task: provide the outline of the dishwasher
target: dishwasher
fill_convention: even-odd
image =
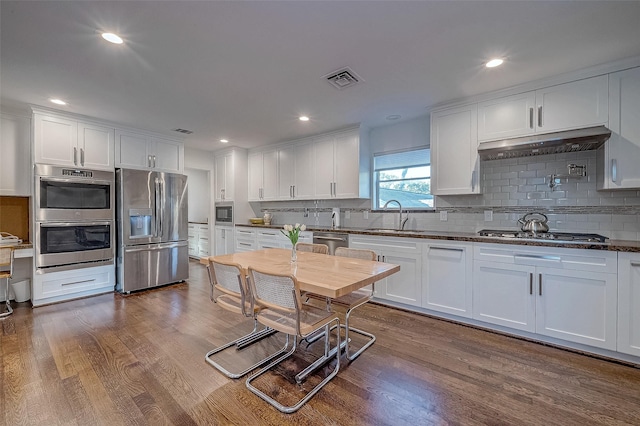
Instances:
[[[336,248],[341,247],[348,247],[348,233],[324,232],[313,232],[313,244],[324,244],[328,246],[330,255],[334,255]]]

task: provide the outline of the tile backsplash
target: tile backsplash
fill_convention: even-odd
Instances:
[[[640,191],[596,191],[596,151],[586,151],[481,162],[482,190],[481,195],[437,196],[435,211],[410,212],[406,228],[410,229],[467,232],[476,232],[482,229],[518,229],[517,220],[525,214],[534,211],[543,213],[548,216],[550,229],[561,232],[580,232],[597,233],[613,239],[640,241]],[[266,209],[274,214],[274,223],[304,223],[308,225],[330,226],[331,221],[331,207],[341,207],[341,226],[346,227],[397,227],[398,216],[397,211],[371,211],[371,200],[322,200],[317,202],[311,201],[258,203],[253,209],[258,216]],[[567,175],[567,164],[585,165],[586,177],[559,178],[558,185],[551,189],[549,185],[551,174]],[[484,221],[486,210],[492,211],[493,221]],[[447,221],[440,221],[440,211],[447,211]]]

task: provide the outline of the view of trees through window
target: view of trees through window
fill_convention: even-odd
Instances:
[[[376,208],[382,208],[386,202],[393,199],[399,201],[403,208],[415,209],[433,208],[433,198],[430,192],[430,169],[428,148],[413,151],[383,155],[374,158],[376,201]]]

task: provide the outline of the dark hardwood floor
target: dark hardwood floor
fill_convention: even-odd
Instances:
[[[244,380],[229,380],[203,360],[205,352],[235,336],[242,318],[222,310],[209,300],[205,268],[191,261],[191,279],[186,283],[126,296],[109,294],[32,309],[27,303],[17,304],[14,314],[0,322],[0,425],[140,425],[147,424],[200,425],[230,424],[253,425],[406,425],[446,424],[461,425],[640,425],[640,369],[377,305],[366,305],[354,314],[353,324],[377,334],[377,342],[350,365],[343,365],[337,377],[296,414],[283,415],[246,389]],[[274,392],[294,392],[284,378],[277,379]],[[251,324],[244,321],[241,327],[248,331]]]

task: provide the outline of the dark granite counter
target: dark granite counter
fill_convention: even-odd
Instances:
[[[328,232],[341,232],[350,234],[361,235],[382,236],[457,241],[492,243],[548,247],[554,247],[633,252],[640,252],[640,241],[610,240],[604,243],[578,242],[568,242],[544,240],[512,238],[492,237],[484,237],[473,233],[409,230],[402,230],[363,228],[336,228],[307,226],[307,231]],[[265,225],[236,224],[236,227],[263,228],[281,229],[284,226],[279,224]]]

